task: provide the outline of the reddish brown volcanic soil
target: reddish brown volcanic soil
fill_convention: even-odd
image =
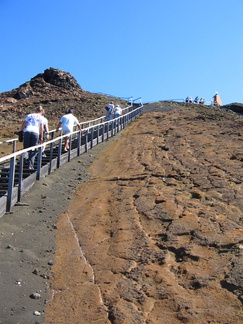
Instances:
[[[145,113],[127,128],[108,141],[96,146],[92,150],[64,165],[49,176],[38,181],[24,197],[19,205],[14,206],[10,214],[5,214],[0,220],[0,324],[25,324],[29,323],[50,324],[88,324],[92,323],[133,324],[204,323],[237,324],[243,323],[242,303],[243,299],[243,187],[242,183],[243,169],[243,117],[234,113],[206,106],[161,102],[143,106]],[[42,103],[52,130],[68,108],[73,108],[80,122],[105,115],[104,107],[112,99],[123,108],[127,106],[126,101],[84,91],[70,74],[50,67],[18,88],[0,95],[0,141],[15,137],[14,133],[20,126],[25,115]],[[1,144],[0,157],[13,149],[10,144]],[[242,105],[237,105],[237,112],[242,111]],[[22,148],[22,143],[18,143],[17,149]]]
[[[57,227],[55,262],[52,268],[53,274],[50,284],[51,300],[47,305],[45,319],[47,324],[86,323],[140,324],[169,323],[243,323],[242,305],[243,297],[243,230],[242,226],[243,206],[242,166],[243,158],[242,146],[243,142],[242,118],[232,113],[213,108],[185,106],[168,112],[156,112],[144,114],[124,131],[118,139],[109,143],[90,167],[91,179],[77,190],[68,210],[60,216]]]

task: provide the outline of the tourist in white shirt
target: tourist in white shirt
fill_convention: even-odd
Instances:
[[[114,104],[112,100],[108,105],[107,108],[106,120],[112,120],[113,118],[114,108]]]
[[[42,115],[44,111],[41,105],[36,109],[36,113],[32,113],[27,115],[24,120],[22,124],[21,130],[24,131],[24,148],[28,148],[43,143],[43,117]],[[27,160],[28,162],[28,168],[31,170],[35,169],[34,168],[34,163],[36,154],[36,150],[30,150],[28,156]]]
[[[116,105],[115,109],[114,107],[114,118],[120,117],[122,114],[122,110],[120,106],[119,105]]]
[[[66,152],[69,150],[70,134],[73,132],[73,128],[76,124],[80,131],[81,129],[81,127],[79,123],[77,118],[73,115],[73,110],[71,109],[69,109],[67,113],[63,116],[61,118],[57,126],[56,131],[57,132],[58,132],[60,127],[62,127],[62,133],[66,135],[69,135],[65,139],[64,151]]]

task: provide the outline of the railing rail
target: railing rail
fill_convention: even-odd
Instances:
[[[0,145],[3,144],[11,143],[12,141],[12,152],[15,152],[16,148],[16,143],[18,140],[18,138],[13,138],[15,139],[9,139],[4,141],[0,141]]]
[[[123,109],[123,113],[121,116],[108,121],[103,116],[94,120],[82,123],[81,130],[76,130],[71,133],[69,152],[62,152],[63,140],[67,135],[61,135],[54,138],[54,131],[51,131],[52,137],[48,142],[29,148],[17,151],[0,158],[1,175],[5,178],[0,177],[0,179],[7,179],[5,185],[7,186],[6,193],[0,197],[0,218],[7,212],[10,212],[14,204],[21,201],[22,196],[32,187],[36,180],[39,180],[48,175],[54,170],[61,167],[65,163],[94,147],[96,145],[113,136],[129,124],[143,112],[143,105],[141,101],[138,107],[129,106],[129,107]],[[26,170],[24,162],[24,157],[30,150],[36,150],[36,165],[34,171]],[[49,156],[47,161],[43,161],[43,150],[44,146]]]
[[[99,124],[100,123],[105,122],[106,118],[106,116],[102,116],[92,120],[86,121],[79,123],[82,129],[87,128],[85,127],[90,127],[93,125]],[[135,101],[140,100],[141,105],[142,103],[141,98],[138,98],[134,100],[133,97],[126,98],[128,102],[129,100],[130,102],[130,106],[127,107],[122,109],[123,113],[132,108]],[[0,141],[0,145],[8,143],[13,142],[12,152],[15,152],[16,148],[16,143],[18,140],[18,138],[12,138],[14,139],[9,139],[4,141]],[[53,138],[55,133],[56,129],[52,129],[54,130],[50,130],[48,134]]]

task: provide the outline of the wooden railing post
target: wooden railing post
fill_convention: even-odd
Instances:
[[[106,124],[102,124],[102,143],[104,140],[105,126],[105,125]]]
[[[48,174],[50,174],[52,170],[52,164],[53,152],[53,148],[54,146],[53,141],[50,145],[50,154],[49,163]]]
[[[8,187],[7,202],[6,211],[9,212],[11,211],[12,205],[12,197],[14,184],[15,172],[16,156],[13,156],[10,161],[10,169],[9,174]]]
[[[93,147],[93,141],[94,131],[94,127],[91,128],[90,137],[91,135],[90,142],[90,146],[92,150]]]
[[[36,179],[39,180],[40,180],[41,176],[41,171],[42,155],[42,147],[40,146],[38,150],[37,163],[37,172]]]
[[[16,141],[13,141],[12,146],[12,152],[13,154],[16,150]]]
[[[100,130],[100,126],[99,125],[96,127],[97,141],[97,146],[99,143],[99,138],[100,132],[99,134]]]
[[[78,134],[77,145],[77,156],[80,156],[81,140],[81,132],[80,130]]]
[[[85,135],[85,152],[88,152],[88,130],[87,128]]]
[[[71,159],[71,155],[72,141],[72,135],[70,135],[69,142],[68,157],[68,161],[69,163]]]
[[[61,159],[62,145],[62,139],[60,138],[58,142],[58,151],[57,164],[57,168],[60,168]]]
[[[20,155],[19,166],[19,170],[18,187],[18,200],[16,201],[20,202],[22,197],[22,188],[23,172],[24,156],[25,153],[23,153]]]

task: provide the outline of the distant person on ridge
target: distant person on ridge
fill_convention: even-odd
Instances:
[[[44,143],[43,142],[43,126],[44,122],[43,117],[42,115],[44,111],[41,105],[36,109],[35,113],[28,114],[25,118],[22,124],[21,130],[24,131],[24,149]],[[36,154],[36,150],[30,150],[28,153],[28,159],[27,157],[28,165],[28,169],[30,170],[34,170],[34,163]]]
[[[196,103],[197,104],[199,100],[199,97],[198,96],[194,99],[194,103]]]
[[[106,116],[106,120],[112,120],[113,116],[114,108],[114,104],[112,100],[106,107],[106,112],[107,110]]]
[[[80,131],[81,129],[81,127],[79,123],[77,118],[73,115],[73,110],[71,109],[69,109],[67,113],[63,116],[61,118],[57,126],[56,131],[57,132],[58,132],[60,127],[62,127],[62,134],[67,135],[69,135],[65,137],[65,141],[64,150],[66,153],[69,149],[69,145],[71,133],[73,132],[73,128],[76,124]]]
[[[215,106],[222,106],[222,103],[220,98],[218,94],[218,93],[217,91],[213,97],[213,100],[212,105]]]

